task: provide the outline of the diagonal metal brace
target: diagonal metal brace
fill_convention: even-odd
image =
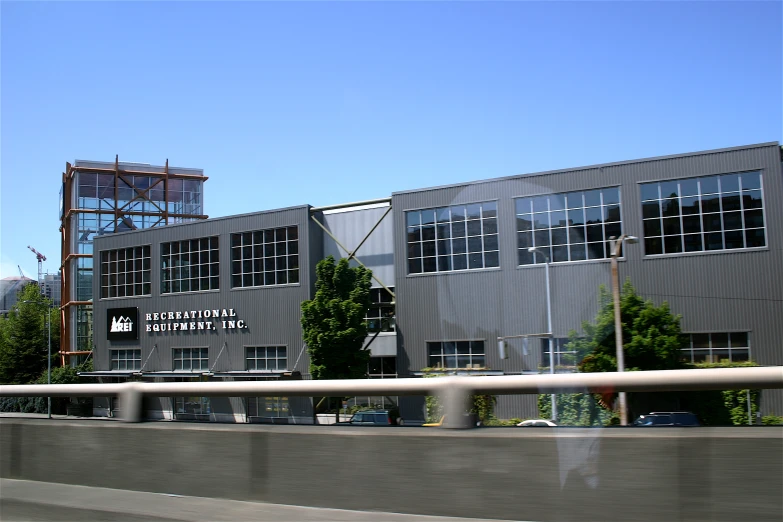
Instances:
[[[364,264],[333,235],[315,216],[311,215],[311,219],[330,237],[334,240],[337,245],[349,255],[349,261],[352,257],[358,263],[365,268],[368,268]],[[373,279],[381,285],[392,297],[396,299],[395,293],[391,290],[381,281],[380,281],[371,270],[371,275]]]

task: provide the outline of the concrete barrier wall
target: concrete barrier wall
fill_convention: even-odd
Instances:
[[[0,473],[2,477],[175,494],[327,507],[469,517],[551,521],[627,521],[632,520],[779,521],[783,515],[783,429],[774,427],[671,429],[482,429],[459,431],[429,428],[179,424],[160,422],[132,425],[109,421],[54,421],[26,419],[4,419],[0,421]]]

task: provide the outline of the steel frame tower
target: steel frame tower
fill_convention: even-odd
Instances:
[[[92,238],[97,235],[185,222],[208,218],[203,212],[203,183],[208,179],[200,169],[170,168],[167,160],[163,167],[134,163],[121,163],[116,155],[114,163],[87,161],[68,162],[62,177],[60,208],[62,246],[61,253],[61,343],[60,354],[63,365],[68,364],[72,356],[89,355],[92,351],[92,344],[78,339],[91,339],[92,321]]]

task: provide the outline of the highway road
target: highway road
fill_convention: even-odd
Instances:
[[[0,520],[5,522],[18,521],[50,521],[54,522],[87,521],[128,521],[216,521],[300,522],[315,521],[342,522],[365,522],[369,520],[381,522],[475,522],[486,519],[478,519],[417,515],[293,506],[265,503],[173,495],[22,480],[0,479]]]

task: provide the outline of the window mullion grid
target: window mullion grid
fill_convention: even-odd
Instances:
[[[739,176],[738,181],[738,185],[739,193],[738,191],[740,208],[739,207],[740,214],[740,218],[742,234],[742,247],[747,249],[747,235],[746,231],[745,214],[743,192],[743,180],[742,176]],[[730,355],[731,357],[731,350]]]

